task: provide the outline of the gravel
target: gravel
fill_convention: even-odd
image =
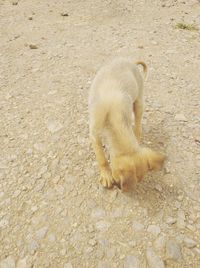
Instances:
[[[186,24],[200,25],[200,4],[194,0],[190,1],[158,0],[150,1],[130,0],[118,1],[52,1],[27,1],[0,1],[0,23],[1,27],[0,44],[0,90],[0,237],[0,267],[68,267],[111,267],[115,268],[134,265],[140,267],[162,265],[179,268],[186,267],[199,267],[200,259],[199,247],[200,235],[200,186],[199,181],[200,147],[199,87],[200,83],[199,68],[199,32],[176,28],[176,25],[184,20]],[[109,190],[102,188],[98,181],[99,169],[89,140],[88,121],[88,92],[96,71],[108,60],[116,56],[129,56],[133,61],[142,60],[147,63],[149,70],[148,78],[144,83],[145,110],[144,112],[142,145],[165,153],[167,157],[164,169],[150,174],[141,181],[130,194],[123,193],[115,187]]]

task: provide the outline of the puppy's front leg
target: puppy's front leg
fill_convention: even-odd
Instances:
[[[103,186],[107,188],[111,188],[112,187],[114,182],[109,164],[105,156],[104,150],[103,147],[102,142],[99,136],[93,136],[92,139],[92,143],[93,147],[100,169],[100,174],[101,172],[100,178],[100,182]]]
[[[142,123],[143,107],[143,101],[141,100],[136,100],[134,104],[133,105],[133,109],[135,117],[135,121],[134,132],[139,143],[141,141],[142,135],[142,125],[141,121]]]

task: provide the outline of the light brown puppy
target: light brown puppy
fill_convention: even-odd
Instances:
[[[143,62],[137,62],[135,63],[128,59],[122,58],[117,58],[100,69],[95,78],[91,86],[89,97],[89,117],[90,137],[101,172],[100,179],[101,184],[105,187],[110,188],[115,184],[124,191],[128,191],[132,189],[135,183],[143,179],[143,178],[149,170],[158,170],[162,167],[165,157],[163,154],[155,152],[150,149],[141,147],[139,143],[141,139],[142,132],[142,128],[141,124],[143,111],[143,79],[147,73],[147,65]],[[111,168],[105,154],[101,138],[105,138],[110,154]],[[137,64],[143,66],[144,75],[142,76]],[[134,129],[132,128],[133,116],[134,111],[135,123]]]

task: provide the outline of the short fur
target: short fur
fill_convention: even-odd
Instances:
[[[143,112],[143,79],[147,73],[147,67],[145,63],[140,61],[135,63],[128,59],[122,58],[117,58],[100,69],[95,78],[91,86],[89,97],[90,138],[92,143],[101,172],[100,179],[101,184],[105,187],[110,188],[115,184],[124,191],[130,191],[133,187],[135,183],[142,180],[149,170],[158,170],[162,167],[165,157],[163,154],[155,152],[150,149],[141,147],[139,144],[142,134],[142,128],[141,124]],[[111,168],[105,154],[102,141],[104,136],[109,147]],[[143,77],[137,65],[143,65]],[[133,111],[135,118],[135,125],[132,129],[133,115]]]

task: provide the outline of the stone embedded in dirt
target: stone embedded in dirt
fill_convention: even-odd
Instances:
[[[15,198],[19,196],[21,192],[19,189],[17,190],[13,193],[13,197],[15,197]]]
[[[65,256],[67,252],[67,249],[62,249],[60,252],[61,257],[62,256]]]
[[[18,1],[14,1],[13,0],[12,5],[18,5]]]
[[[91,252],[95,249],[93,247],[89,246],[90,247],[86,247],[85,252],[87,254],[93,253]]]
[[[53,134],[57,132],[63,128],[63,125],[58,121],[53,120],[49,120],[47,123],[47,127],[49,131]]]
[[[95,208],[97,209],[92,210],[91,217],[94,218],[104,218],[106,215],[106,211],[100,208]]]
[[[163,250],[165,248],[166,240],[165,236],[162,235],[160,236],[156,239],[154,243],[154,247],[158,250]]]
[[[160,227],[156,225],[149,225],[147,229],[148,232],[156,236],[161,232]]]
[[[48,240],[51,242],[55,242],[56,241],[56,237],[55,234],[51,233],[53,234],[49,234],[48,236]]]
[[[0,262],[0,268],[15,268],[15,259],[11,256],[9,256],[1,261]]]
[[[136,221],[134,221],[132,227],[133,225],[133,230],[136,231],[140,231],[144,229],[144,225]]]
[[[179,114],[175,115],[175,120],[180,121],[188,122],[187,121],[187,120],[185,116],[183,115],[185,114]]]
[[[4,229],[5,228],[9,225],[9,221],[8,220],[3,218],[3,219],[0,220],[0,228]]]
[[[31,239],[28,244],[28,249],[31,254],[33,254],[39,247],[39,245],[35,240]]]
[[[106,261],[99,261],[98,264],[97,268],[109,268],[112,266]]]
[[[175,260],[180,260],[182,258],[182,254],[180,246],[179,246],[175,240],[169,240],[168,242],[167,240],[166,247],[166,252],[167,258]]]
[[[154,45],[158,45],[158,42],[153,40],[153,41],[150,42]]]
[[[89,245],[94,246],[98,243],[97,242],[95,239],[90,239],[88,243]]]
[[[162,192],[162,187],[158,184],[156,184],[155,187],[156,190],[160,192]]]
[[[30,44],[29,47],[31,49],[38,49],[38,46],[34,44]]]
[[[24,257],[26,258],[20,259],[17,261],[17,265],[16,268],[27,268],[27,263],[26,259],[28,258]]]
[[[102,220],[96,223],[96,228],[99,230],[103,231],[107,231],[109,228],[111,224],[109,222]]]
[[[181,229],[184,229],[186,224],[185,221],[185,216],[184,212],[185,211],[179,210],[177,214],[177,227]]]
[[[61,15],[62,16],[67,17],[65,16],[69,16],[70,15],[66,12],[62,12]]]
[[[72,264],[69,262],[65,264],[64,263],[64,268],[73,268]]]
[[[124,268],[139,268],[141,267],[140,260],[139,262],[138,258],[133,255],[130,255],[126,257],[124,261]]]
[[[170,225],[175,224],[177,220],[176,218],[169,217],[166,219],[166,223]]]
[[[197,245],[196,241],[193,240],[193,239],[186,237],[185,237],[183,241],[185,246],[189,248],[193,248]]]
[[[40,241],[41,240],[45,237],[48,230],[48,227],[46,226],[42,228],[37,231],[36,230],[35,236],[36,234],[36,239]]]
[[[160,257],[156,254],[153,248],[149,247],[148,246],[146,253],[146,257],[149,268],[163,268],[165,267],[164,263]]]

